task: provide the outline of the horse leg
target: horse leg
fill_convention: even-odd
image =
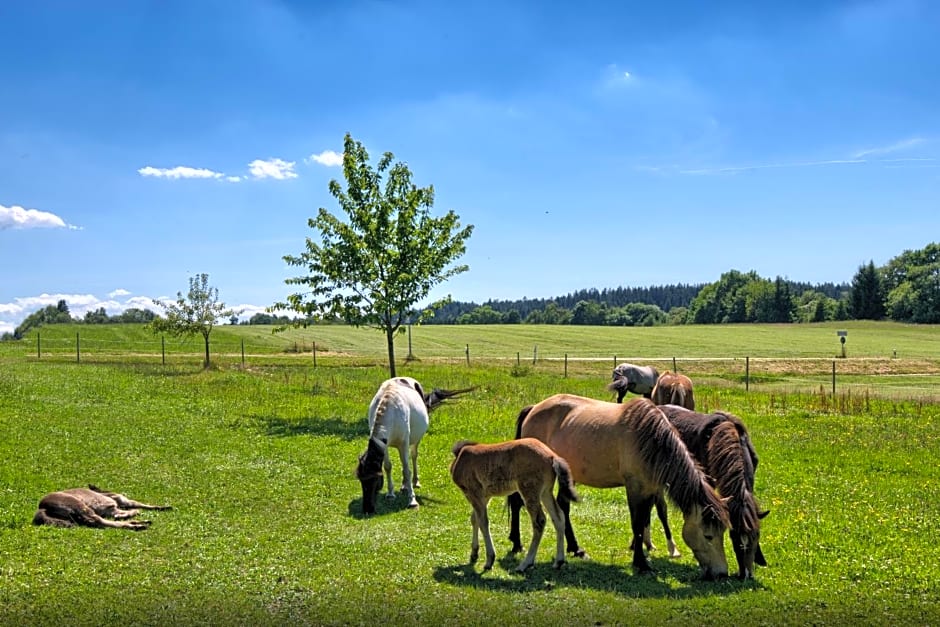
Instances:
[[[419,504],[415,496],[412,481],[412,471],[408,457],[409,445],[403,445],[399,450],[401,459],[403,476],[402,491],[409,500],[408,508],[417,508]]]
[[[120,520],[132,518],[136,516],[140,513],[140,509],[127,509],[129,510],[119,509],[115,508],[115,509],[111,511],[111,516],[116,520]]]
[[[388,499],[394,499],[395,495],[394,486],[392,478],[392,466],[390,457],[387,449],[386,449],[383,462],[383,466],[386,477],[388,487],[386,497]]]
[[[418,453],[418,444],[411,445],[412,476],[412,485],[415,490],[421,487],[418,474],[418,467],[417,463]]]
[[[511,554],[519,553],[522,549],[520,533],[520,511],[523,505],[523,500],[521,496],[518,492],[514,492],[507,497],[507,502],[510,512],[510,528],[509,539],[512,543]]]
[[[537,493],[530,492],[527,497],[523,497],[532,525],[532,537],[529,548],[525,557],[521,563],[517,566],[517,572],[523,572],[533,565],[544,530],[546,522],[546,517],[542,509]]]
[[[655,496],[639,497],[634,497],[631,489],[627,487],[627,497],[630,513],[633,538],[631,545],[633,550],[633,567],[640,573],[651,573],[653,570],[644,554],[642,541],[644,530],[650,525],[650,516]]]
[[[580,548],[575,536],[570,520],[570,501],[559,491],[557,502],[564,516],[565,528],[565,534],[567,542],[567,552],[574,554],[577,557],[586,559],[588,556],[584,550]]]
[[[551,488],[543,492],[541,501],[548,513],[556,533],[556,554],[553,566],[555,568],[561,568],[566,562],[565,556],[564,533],[564,515],[556,500],[552,497]]]
[[[471,517],[470,517],[472,529],[471,550],[470,559],[469,561],[471,565],[477,562],[479,554],[479,524],[476,512],[476,506],[474,505],[471,511]]]
[[[660,491],[656,497],[655,505],[658,517],[663,527],[664,533],[666,538],[669,557],[675,558],[680,557],[680,553],[677,548],[676,544],[673,539],[672,533],[668,523],[668,510],[663,491]],[[649,531],[649,527],[647,527],[647,534]],[[652,545],[650,540],[650,546]]]
[[[475,514],[477,518],[478,525],[482,532],[484,542],[485,546],[486,558],[483,568],[484,571],[490,570],[495,560],[495,548],[493,544],[489,527],[488,511],[487,507],[489,499],[487,498],[482,500],[482,504],[475,506]]]

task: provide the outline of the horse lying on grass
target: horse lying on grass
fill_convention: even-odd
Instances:
[[[426,393],[418,381],[409,377],[396,377],[383,382],[370,403],[368,417],[370,436],[365,453],[359,456],[356,475],[361,484],[363,514],[374,514],[376,510],[376,498],[383,486],[383,467],[388,486],[387,499],[396,498],[391,472],[392,466],[388,451],[389,447],[398,449],[403,475],[401,490],[408,500],[408,508],[414,508],[420,506],[413,491],[420,486],[417,467],[418,445],[429,428],[429,412],[447,400],[475,389],[448,390],[435,388],[432,392]]]
[[[485,570],[490,570],[495,559],[495,550],[490,533],[487,506],[492,497],[519,492],[531,519],[533,534],[528,552],[516,570],[521,573],[532,566],[545,528],[546,518],[541,505],[547,510],[556,532],[556,552],[553,568],[560,568],[565,562],[565,520],[563,512],[551,492],[557,477],[560,497],[569,502],[579,500],[567,462],[539,440],[529,437],[516,440],[494,444],[479,444],[465,440],[456,443],[452,449],[455,458],[450,467],[451,477],[471,505],[472,540],[470,562],[475,563],[479,554],[479,532],[482,528],[486,554]]]
[[[127,520],[139,514],[141,510],[171,510],[172,506],[155,506],[133,500],[121,494],[102,490],[90,484],[87,488],[75,488],[46,494],[40,501],[38,510],[33,519],[33,525],[49,525],[59,527],[85,526],[96,528],[122,528],[138,531],[146,529],[152,524],[150,520]]]

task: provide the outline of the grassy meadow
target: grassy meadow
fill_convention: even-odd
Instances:
[[[399,344],[399,372],[436,387],[480,386],[473,394],[437,409],[420,450],[420,509],[408,510],[403,499],[380,502],[377,516],[362,518],[354,462],[366,445],[366,406],[386,373],[381,338],[376,332],[333,327],[275,335],[246,327],[220,327],[213,332],[215,367],[202,371],[199,352],[177,342],[166,364],[147,350],[115,348],[154,339],[132,329],[70,325],[40,330],[49,352],[35,356],[35,337],[0,347],[0,623],[29,625],[126,623],[135,625],[510,624],[637,625],[800,624],[925,625],[940,622],[940,553],[934,533],[940,509],[940,406],[923,393],[938,377],[937,328],[847,323],[849,359],[839,362],[859,386],[831,395],[824,374],[804,387],[806,358],[829,365],[838,348],[834,326],[732,327],[722,339],[711,328],[585,329],[574,327],[423,327],[411,337],[417,360],[406,362],[407,338]],[[581,487],[583,502],[572,506],[572,519],[590,560],[573,559],[559,572],[550,567],[553,543],[547,530],[535,567],[523,576],[512,572],[519,557],[508,555],[506,513],[500,500],[489,505],[498,563],[488,574],[466,564],[470,548],[469,507],[449,478],[450,446],[460,438],[495,441],[511,438],[520,407],[562,390],[603,399],[615,351],[622,358],[680,358],[679,371],[702,369],[695,391],[699,409],[733,411],[747,422],[760,457],[756,491],[762,506],[771,510],[763,525],[762,545],[769,563],[752,581],[702,582],[690,552],[680,541],[681,559],[667,559],[659,521],[653,523],[655,577],[635,575],[630,566],[628,513],[623,491]],[[174,506],[173,511],[148,513],[154,525],[146,531],[34,528],[30,521],[42,494],[89,482],[141,500]],[[745,392],[740,367],[744,355],[761,365],[753,385]],[[323,348],[315,368],[309,348],[314,340]],[[910,386],[886,386],[886,379],[918,380]],[[681,529],[681,512],[669,515],[675,534]],[[73,349],[76,331],[83,335],[80,360]],[[559,358],[567,352],[572,359],[565,378]],[[249,357],[243,366],[240,351],[243,337]],[[523,514],[524,543],[531,534]]]

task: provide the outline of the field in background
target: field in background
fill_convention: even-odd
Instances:
[[[396,358],[401,367],[410,355],[422,362],[445,363],[455,366],[523,367],[563,377],[581,375],[606,380],[617,361],[631,361],[684,372],[701,384],[765,391],[888,396],[932,401],[940,398],[940,330],[937,326],[855,321],[842,323],[775,325],[703,325],[655,327],[598,327],[531,325],[424,325],[396,338]],[[335,325],[325,325],[274,333],[272,326],[216,326],[211,335],[212,360],[219,366],[258,366],[270,364],[380,365],[386,362],[384,336],[376,330]],[[203,348],[201,337],[184,339],[154,336],[141,325],[53,325],[41,328],[22,341],[0,343],[0,356],[58,362],[176,364],[200,363]],[[837,331],[847,331],[845,360]]]

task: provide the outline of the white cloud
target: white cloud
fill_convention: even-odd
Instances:
[[[80,228],[66,223],[63,219],[53,213],[32,209],[25,209],[20,206],[7,207],[0,204],[0,230],[11,229],[50,228],[66,228],[74,230],[80,230]]]
[[[206,168],[194,168],[186,166],[178,166],[171,168],[157,168],[150,166],[146,166],[138,169],[138,173],[142,176],[146,177],[150,177],[174,179],[218,179],[223,177],[223,174]]]
[[[226,176],[225,179],[229,182],[240,182],[243,178],[239,176]]]
[[[113,291],[108,294],[109,298],[115,298],[121,296],[126,296],[132,293],[124,289],[119,288]]]
[[[273,158],[266,160],[256,159],[249,164],[249,170],[251,175],[256,179],[272,178],[278,180],[283,180],[297,178],[297,174],[294,170],[295,162],[288,162],[278,158]]]
[[[914,137],[908,139],[902,140],[889,145],[878,147],[859,150],[852,155],[853,158],[860,158],[868,156],[888,154],[908,149],[918,145],[924,143],[926,139],[919,137]]]
[[[335,167],[343,165],[343,154],[330,150],[325,150],[318,154],[312,154],[305,160],[308,162],[315,162],[328,167]]]

